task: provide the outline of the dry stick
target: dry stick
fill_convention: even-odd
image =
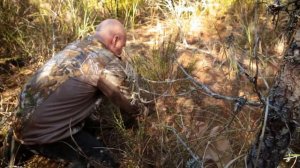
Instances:
[[[12,155],[12,156],[9,161],[9,166],[8,164],[9,168],[13,168],[14,166],[16,155],[17,151],[15,154],[14,150],[16,143],[15,144],[15,140],[13,137],[11,141],[10,144],[11,142],[11,147],[10,152]],[[20,147],[18,147],[17,152],[19,148]]]
[[[237,62],[238,67],[240,71],[240,73],[243,73],[248,79],[251,83],[254,83],[254,78],[249,75],[246,71],[241,64],[242,63]],[[266,101],[265,98],[262,97],[263,98],[259,100],[261,101],[264,105],[266,105]],[[269,104],[269,108],[276,110],[278,110],[278,108]],[[269,87],[266,81],[264,79],[264,82],[267,88],[269,88]]]
[[[264,99],[260,91],[259,91],[257,82],[258,76],[258,61],[257,50],[257,46],[259,41],[259,37],[256,37],[256,40],[254,50],[254,55],[256,62],[255,60],[256,64],[255,62],[256,66],[256,72],[254,78],[253,85],[254,83],[254,91],[258,96],[261,102],[265,101],[264,100]],[[256,33],[257,35],[257,32]]]
[[[144,77],[142,77],[142,79],[150,83],[160,84],[167,83],[174,83],[180,81],[184,81],[188,80],[188,78],[184,78],[174,79],[165,79],[165,81],[161,81],[151,80]]]
[[[258,70],[258,60],[257,49],[259,41],[257,26],[258,22],[258,16],[257,12],[258,8],[259,0],[256,0],[254,18],[255,38],[255,42],[254,46],[253,55],[255,59],[256,69],[256,73],[254,77],[254,90],[257,94],[261,102],[263,102],[264,98],[263,98],[261,93],[259,91],[257,86]],[[269,99],[267,96],[266,100],[268,100],[264,103],[266,103],[265,112],[264,121],[262,129],[262,132],[259,139],[258,154],[256,157],[256,162],[255,160],[254,168],[256,168],[258,160],[260,153],[261,147],[263,140],[264,137],[267,120],[269,108]]]
[[[177,62],[180,68],[190,81],[196,86],[205,91],[206,94],[212,97],[217,99],[221,99],[231,101],[235,101],[237,102],[241,100],[239,99],[245,99],[241,97],[236,97],[220,95],[220,94],[214,92],[208,87],[202,83],[196,80],[196,79],[186,72],[186,71],[182,66],[181,64]],[[256,101],[252,101],[246,100],[246,105],[254,106],[258,107],[262,105],[262,104]]]
[[[176,137],[180,142],[186,149],[188,151],[195,161],[198,161],[200,163],[202,162],[200,161],[198,156],[195,154],[194,153],[182,139],[177,133],[175,129],[173,127],[167,126],[167,128],[171,130],[174,134]]]
[[[258,57],[257,52],[258,44],[260,40],[259,36],[258,35],[257,25],[258,23],[258,16],[257,12],[259,5],[259,0],[256,0],[255,10],[254,17],[254,21],[255,35],[254,33],[255,37],[255,42],[253,51],[253,55],[255,59],[256,68],[256,72],[254,78],[254,91],[258,96],[261,102],[263,102],[264,99],[261,93],[260,91],[259,93],[257,82],[259,69],[258,71]]]
[[[248,168],[247,159],[247,155],[245,155],[244,160],[244,162],[245,168]]]
[[[143,89],[140,89],[139,87],[139,93],[137,93],[142,103],[147,104],[154,102],[157,98],[163,97],[167,97],[182,96],[188,94],[191,92],[193,91],[191,91],[182,93],[174,95],[171,95],[167,94],[168,90],[167,90],[163,93],[162,94],[153,92]],[[140,93],[141,91],[146,93],[154,95],[154,96],[158,96],[155,100],[155,98],[151,100],[143,100],[145,99],[141,98]]]
[[[192,89],[186,92],[178,93],[174,95],[167,94],[168,90],[167,89],[164,93],[160,93],[152,92],[148,90],[142,89],[138,87],[139,88],[139,92],[141,91],[146,93],[151,94],[155,96],[162,97],[169,97],[180,96],[184,96],[189,94],[192,93],[192,92],[198,90],[196,89]],[[189,79],[187,78],[171,79],[165,79],[165,81],[161,81],[151,80],[143,77],[140,79],[144,80],[149,83],[162,84],[169,84],[169,85],[173,83],[182,81],[186,81]],[[150,100],[146,101],[141,98],[140,98],[142,102],[148,104],[146,103],[150,103],[156,100],[152,99],[154,100]]]
[[[244,153],[243,155],[241,155],[229,161],[224,167],[225,168],[229,168],[229,166],[230,166],[236,161],[242,157],[246,156],[245,155]]]
[[[204,161],[206,153],[207,150],[211,142],[210,139],[207,143],[206,147],[205,148],[204,153],[202,159]],[[202,162],[202,166],[200,167],[204,167],[204,162]]]
[[[78,145],[73,136],[73,132],[74,132],[72,129],[71,125],[72,121],[72,118],[69,123],[69,132],[71,136],[70,136],[75,145],[78,147],[78,150],[82,156],[87,157],[79,145]],[[73,149],[77,151],[77,150],[73,148]]]
[[[70,120],[69,125],[69,131],[71,136],[70,136],[75,145],[76,145],[77,149],[77,150],[71,145],[65,142],[62,143],[64,143],[74,150],[76,153],[76,151],[82,156],[88,160],[90,164],[91,163],[92,164],[93,162],[85,153],[82,149],[78,144],[74,138],[72,132],[73,132],[71,126],[72,120]],[[97,165],[100,166],[101,166],[101,163],[96,162]]]
[[[292,168],[294,167],[297,161],[297,158],[299,157],[296,157],[294,162],[291,167]]]
[[[157,96],[165,97],[169,97],[182,96],[189,94],[194,91],[199,90],[197,89],[192,89],[186,92],[179,93],[174,95],[167,94],[166,95],[167,91],[162,94],[153,92],[143,89],[139,89],[139,91],[143,91],[143,92]]]
[[[200,88],[206,92],[204,93],[206,93],[210,96],[217,99],[222,99],[231,101],[235,101],[236,103],[237,108],[235,109],[234,110],[235,114],[233,117],[223,129],[221,132],[225,131],[225,130],[233,121],[235,116],[241,108],[242,106],[246,105],[257,106],[261,106],[262,104],[258,102],[255,102],[249,101],[246,99],[242,97],[234,97],[221,95],[214,92],[208,87],[205,85],[196,80],[190,75],[188,74],[182,66],[182,65],[177,62],[180,68],[184,73],[187,77],[187,78],[191,80],[194,85]]]
[[[264,136],[266,127],[267,121],[269,110],[269,99],[267,96],[266,100],[266,104],[265,111],[264,119],[263,123],[262,132],[259,138],[259,142],[260,140],[257,152],[256,160],[254,166],[254,168],[256,168],[259,157],[260,152]]]
[[[186,47],[179,43],[178,45],[183,48],[192,50],[200,52],[206,54],[210,56],[214,56],[213,55],[210,51],[197,48],[192,46],[188,46]],[[241,73],[243,73],[248,79],[252,84],[253,82],[254,78],[250,76],[243,67],[240,62],[237,62],[238,67]],[[203,85],[207,88],[205,85],[197,81],[190,75],[186,72],[182,66],[177,62],[177,64],[179,64],[179,66],[188,77],[187,77],[188,79],[196,82],[196,85],[200,84],[200,88]],[[265,102],[263,99],[262,103],[264,104],[262,104],[257,101],[248,101],[247,99],[246,105],[254,106],[256,107],[261,106],[266,103]],[[226,100],[233,101],[239,99],[239,97],[229,97],[229,99],[225,99]],[[277,108],[271,105],[268,106],[273,109],[277,109]],[[218,99],[223,99],[225,98],[220,97],[222,98],[216,98]],[[210,95],[208,91],[209,96],[211,96],[211,93]],[[266,85],[267,87],[269,86],[267,85]],[[228,96],[223,96],[226,97]],[[210,92],[212,92],[211,90]],[[215,98],[217,97],[213,97]]]

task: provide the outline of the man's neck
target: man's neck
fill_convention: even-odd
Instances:
[[[101,36],[99,33],[95,33],[93,36],[97,41],[101,43],[107,48],[106,42],[105,41]]]

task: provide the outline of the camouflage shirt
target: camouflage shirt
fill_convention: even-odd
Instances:
[[[89,116],[97,99],[101,96],[101,92],[97,89],[97,83],[100,75],[103,76],[119,88],[126,98],[133,100],[131,88],[131,83],[135,79],[131,78],[132,70],[129,65],[124,62],[118,57],[108,50],[91,35],[83,40],[74,42],[70,44],[52,58],[42,67],[37,71],[34,75],[25,85],[20,95],[20,101],[18,110],[16,114],[15,121],[13,125],[16,138],[20,140],[23,144],[41,144],[54,142],[69,136],[73,133],[70,129]]]

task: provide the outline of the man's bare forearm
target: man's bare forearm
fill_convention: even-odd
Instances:
[[[137,109],[138,108],[134,106],[136,105],[131,105],[124,95],[123,96],[117,86],[113,85],[111,82],[104,78],[105,77],[100,76],[100,77],[97,84],[99,90],[111,101],[121,109],[121,111],[124,111],[128,113],[136,113]]]

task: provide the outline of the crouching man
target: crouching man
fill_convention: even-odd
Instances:
[[[119,167],[119,163],[115,161],[103,144],[99,141],[91,134],[83,129],[85,121],[91,114],[95,103],[99,98],[107,98],[120,108],[121,112],[135,115],[139,113],[140,105],[132,103],[130,93],[125,87],[130,81],[126,72],[126,65],[120,56],[122,50],[126,43],[126,33],[124,27],[119,21],[112,19],[106,19],[98,25],[94,34],[82,40],[71,43],[47,62],[44,66],[40,68],[26,84],[23,89],[20,95],[20,103],[15,118],[12,131],[15,141],[31,152],[53,159],[62,159],[70,162],[70,167],[84,167],[88,164],[98,167],[105,165],[111,167]]]

